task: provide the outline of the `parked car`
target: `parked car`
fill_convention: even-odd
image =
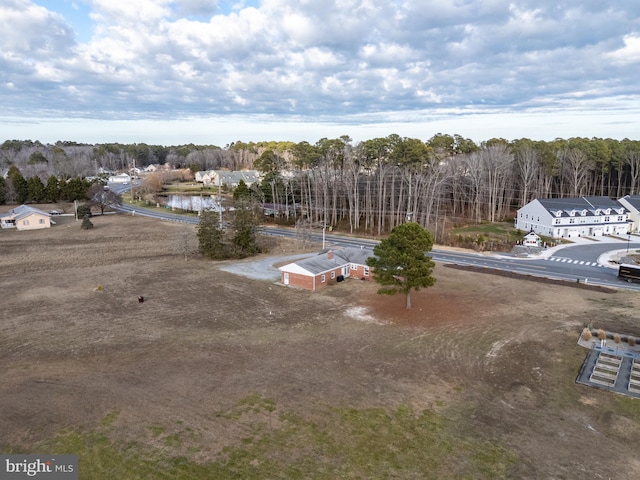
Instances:
[[[50,210],[48,213],[51,215],[59,215],[62,213],[57,210]]]

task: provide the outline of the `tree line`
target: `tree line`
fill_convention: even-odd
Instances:
[[[352,231],[364,231],[377,236],[390,231],[397,225],[411,220],[430,230],[438,237],[451,223],[511,221],[517,209],[535,198],[542,198],[599,195],[619,198],[627,194],[636,194],[640,187],[640,142],[628,140],[594,139],[559,139],[549,142],[521,139],[513,141],[492,139],[478,145],[457,135],[452,136],[439,134],[428,141],[394,135],[353,144],[349,138],[323,139],[313,145],[303,142],[290,148],[289,157],[268,149],[253,164],[270,178],[269,185],[261,185],[263,194],[289,211],[288,205],[296,202],[300,205],[305,218],[315,224],[347,226]],[[290,178],[281,174],[291,167],[298,173]]]
[[[195,171],[217,169],[258,169],[264,174],[262,184],[249,189],[249,194],[260,201],[275,204],[275,216],[283,221],[309,225],[340,225],[350,230],[380,235],[409,220],[428,228],[438,236],[448,223],[511,220],[516,209],[535,198],[600,195],[618,198],[640,192],[640,142],[626,139],[576,138],[548,141],[491,139],[478,144],[459,135],[437,134],[427,141],[394,135],[355,143],[348,136],[332,139],[324,138],[315,142],[235,142],[224,147],[188,145],[173,146],[108,144],[92,145],[62,142],[47,146],[38,142],[11,140],[0,145],[0,169],[16,167],[32,186],[33,193],[39,191],[36,176],[43,184],[53,177],[66,186],[72,178],[85,178],[95,174],[100,167],[116,171],[158,163]],[[4,202],[11,203],[25,197],[18,194],[11,178],[4,180]],[[38,194],[27,193],[27,201],[36,201]],[[65,192],[63,199],[70,199],[74,194]]]
[[[17,167],[13,165],[7,171],[7,177],[0,176],[0,204],[48,203],[56,203],[60,201],[73,201],[86,199],[92,183],[85,178],[78,177],[67,179],[60,179],[53,175],[49,176],[44,183],[38,175],[25,178]]]

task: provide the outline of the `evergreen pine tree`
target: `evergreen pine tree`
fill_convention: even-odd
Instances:
[[[200,252],[204,255],[214,259],[225,259],[227,254],[223,240],[224,236],[224,232],[220,225],[220,218],[218,212],[206,210],[201,213],[200,220],[197,230],[197,235]]]
[[[260,252],[256,240],[256,232],[258,221],[255,208],[251,202],[243,201],[236,202],[234,213],[233,226],[234,232],[233,243],[235,247],[237,256],[240,257],[252,256]]]
[[[45,189],[45,198],[48,202],[53,203],[59,202],[60,194],[60,188],[58,180],[53,174],[47,179],[47,183]]]
[[[8,174],[8,178],[12,181],[13,188],[15,195],[15,199],[17,203],[21,204],[25,203],[28,197],[28,189],[27,180],[23,176],[19,169],[14,165],[9,168]]]
[[[95,226],[93,224],[90,220],[89,216],[85,214],[81,225],[81,229],[86,230],[91,229]]]
[[[45,197],[45,189],[44,185],[41,180],[38,176],[28,177],[27,183],[28,189],[28,200],[36,203],[40,203]]]
[[[433,237],[431,233],[416,223],[410,222],[395,227],[387,239],[381,241],[374,249],[375,257],[370,257],[367,261],[367,265],[373,269],[374,280],[383,287],[378,290],[378,294],[389,294],[404,293],[406,297],[406,309],[411,309],[410,291],[431,286],[437,281],[432,275],[435,265],[431,258],[425,254],[433,248]]]

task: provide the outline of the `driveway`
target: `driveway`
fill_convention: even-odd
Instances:
[[[300,259],[309,257],[318,254],[317,253],[310,253],[282,256],[273,256],[243,261],[236,261],[230,262],[220,265],[219,269],[231,273],[253,279],[264,280],[269,280],[276,281],[280,279],[280,271],[273,265],[281,265],[287,262],[293,262]]]

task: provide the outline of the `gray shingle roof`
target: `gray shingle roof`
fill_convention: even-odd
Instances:
[[[596,211],[600,211],[599,216],[604,211],[611,209],[612,213],[621,214],[626,212],[624,206],[616,200],[603,196],[592,196],[588,197],[555,198],[549,199],[537,199],[544,208],[555,216],[560,212],[560,217],[569,217],[571,211],[575,211],[579,216],[581,212],[585,212],[585,216],[592,216],[596,215]]]
[[[624,200],[625,200],[637,210],[640,211],[640,195],[626,195],[624,198],[623,196]]]
[[[32,214],[38,214],[42,215],[46,217],[50,217],[50,214],[47,213],[33,207],[25,205],[21,205],[10,210],[7,214],[0,215],[0,218],[9,218],[13,217],[17,220],[24,218]]]
[[[315,275],[346,265],[353,263],[361,265],[366,265],[366,259],[374,255],[372,249],[364,248],[346,248],[335,250],[326,250],[315,256],[311,257],[295,262],[295,264]]]
[[[250,171],[216,171],[220,178],[221,183],[225,184],[238,185],[241,179],[248,185],[255,183],[259,180],[259,174],[255,169]]]

